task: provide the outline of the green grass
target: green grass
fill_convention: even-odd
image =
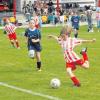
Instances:
[[[82,86],[79,88],[72,87],[72,83],[66,73],[65,64],[62,51],[60,47],[55,40],[52,39],[48,40],[47,35],[51,33],[56,35],[59,34],[61,27],[43,28],[42,31],[42,47],[43,49],[41,53],[42,59],[42,71],[37,73],[36,68],[36,60],[34,60],[34,61],[27,56],[27,50],[25,40],[23,34],[25,29],[17,29],[18,38],[22,49],[18,50],[16,49],[11,47],[9,41],[6,37],[6,36],[1,29],[0,32],[0,82],[2,82],[15,86],[29,90],[32,90],[33,92],[37,92],[48,95],[57,97],[63,100],[99,100],[100,98],[100,49],[100,32],[99,34],[95,28],[95,33],[87,33],[86,30],[86,26],[84,26],[80,28],[79,37],[82,38],[88,39],[95,38],[97,39],[96,43],[92,44],[83,44],[82,46],[76,47],[75,51],[79,54],[80,51],[82,47],[88,47],[88,52],[90,63],[90,69],[86,70],[79,67],[77,69],[75,72],[76,76],[81,80]],[[6,87],[0,85],[0,100],[49,100],[49,99],[38,96],[36,96]],[[61,87],[58,89],[51,89],[49,85],[51,79],[56,77],[61,80]]]

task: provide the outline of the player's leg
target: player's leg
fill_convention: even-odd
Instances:
[[[89,19],[87,19],[88,27],[88,32],[90,32],[90,23]]]
[[[77,78],[72,71],[73,70],[75,70],[76,69],[74,64],[72,63],[68,64],[67,62],[66,64],[66,70],[74,85],[75,86],[79,87],[80,86],[80,82]]]
[[[82,65],[82,67],[88,69],[89,67],[89,61],[85,61]]]
[[[18,40],[17,39],[15,40],[16,46],[18,49],[20,48]]]
[[[37,65],[38,72],[39,71],[41,71],[41,56],[40,52],[36,52]]]
[[[78,29],[76,27],[74,30],[74,37],[77,38],[78,36]]]
[[[12,46],[15,47],[14,42],[14,40],[12,34],[9,34],[8,37]]]
[[[83,48],[81,52],[80,53],[82,54],[83,58],[83,65],[82,63],[83,68],[89,68],[89,64],[87,52],[87,48]]]
[[[11,45],[15,48],[14,41],[15,40],[11,39],[10,40]]]
[[[17,39],[16,33],[13,33],[13,38],[15,41],[16,47],[19,49],[20,48],[19,43]]]
[[[42,45],[38,44],[34,46],[36,53],[37,65],[38,72],[39,71],[41,71],[41,46]]]

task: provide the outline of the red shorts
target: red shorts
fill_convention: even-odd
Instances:
[[[72,68],[70,69],[74,70],[76,69],[76,65],[83,65],[84,61],[81,59],[79,60],[78,60],[75,62],[67,63],[66,61],[66,68]]]
[[[8,38],[11,40],[16,40],[17,39],[16,34],[17,33],[11,33],[13,34],[8,34]]]

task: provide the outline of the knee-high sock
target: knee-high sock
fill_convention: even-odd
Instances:
[[[71,79],[73,82],[75,86],[80,86],[80,83],[78,79],[74,76],[72,77],[71,78]]]
[[[84,61],[88,61],[88,57],[86,52],[82,52],[82,54]]]
[[[74,35],[76,39],[78,37],[78,33],[76,33]]]
[[[39,62],[37,62],[37,68],[40,69],[41,67],[41,61]]]

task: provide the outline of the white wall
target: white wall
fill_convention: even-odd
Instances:
[[[69,3],[74,2],[72,3],[79,2],[95,2],[95,0],[59,0],[59,3]],[[56,0],[51,0],[55,3],[58,1]],[[47,0],[47,1],[48,1],[49,0]]]

